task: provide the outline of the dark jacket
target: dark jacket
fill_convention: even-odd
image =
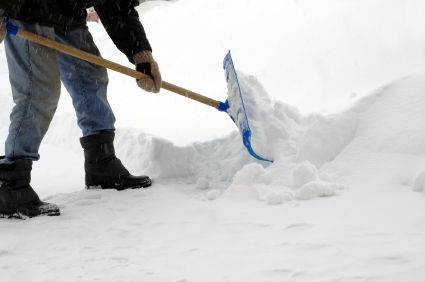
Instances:
[[[151,47],[147,38],[143,27],[140,22],[138,14],[135,8],[140,2],[136,0],[0,0],[0,7],[4,12],[4,16],[19,20],[28,23],[36,23],[54,28],[65,32],[86,26],[86,18],[87,14],[86,9],[93,6],[98,14],[101,21],[112,40],[121,51],[126,54],[130,61],[136,53],[146,50],[152,51]]]

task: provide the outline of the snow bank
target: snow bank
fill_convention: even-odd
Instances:
[[[422,94],[425,88],[425,75],[420,74],[394,82],[374,92],[369,96],[358,101],[352,108],[340,114],[324,116],[320,115],[302,116],[293,108],[281,102],[273,102],[255,77],[240,74],[241,85],[246,95],[247,111],[251,113],[251,124],[253,131],[253,141],[259,151],[266,153],[276,161],[272,164],[254,161],[242,147],[240,135],[236,132],[225,138],[184,147],[177,147],[167,141],[155,138],[141,138],[138,142],[138,146],[120,146],[128,148],[140,147],[140,153],[134,156],[147,155],[147,160],[144,164],[127,154],[128,159],[159,178],[178,177],[197,184],[198,189],[214,190],[212,198],[216,197],[216,189],[227,188],[223,195],[230,198],[248,195],[271,204],[279,204],[289,200],[304,200],[335,195],[342,189],[359,180],[368,178],[383,182],[397,181],[402,185],[413,185],[414,178],[425,164],[423,156],[425,152],[425,116],[423,112],[425,101]],[[414,184],[416,190],[423,191],[423,176],[419,175]],[[136,140],[121,133],[122,140]]]

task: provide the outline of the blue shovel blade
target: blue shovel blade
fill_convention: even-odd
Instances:
[[[228,92],[229,96],[225,103],[220,106],[221,110],[226,111],[230,116],[240,130],[243,141],[243,143],[250,155],[259,160],[264,161],[273,162],[257,154],[254,150],[252,146],[251,140],[252,136],[252,132],[250,128],[248,116],[246,110],[243,94],[235,68],[233,62],[230,51],[229,51],[224,60],[224,67],[227,84],[228,88]]]

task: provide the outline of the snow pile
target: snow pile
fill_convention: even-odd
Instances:
[[[237,194],[244,190],[252,190],[250,194],[256,195],[257,198],[270,204],[278,204],[295,199],[305,200],[325,196],[331,196],[344,186],[332,182],[328,182],[321,178],[315,165],[307,161],[301,163],[297,162],[300,146],[303,142],[303,132],[313,124],[311,119],[302,117],[298,112],[287,105],[273,102],[257,79],[239,72],[239,82],[245,105],[245,109],[252,133],[252,145],[255,152],[261,156],[274,160],[272,166],[265,162],[248,164],[236,173],[226,194]],[[228,99],[232,102],[239,97],[232,97],[235,93],[234,89],[230,86]],[[236,109],[230,108],[234,112],[243,106],[236,103]],[[323,138],[319,134],[316,138]],[[238,118],[237,122],[242,123]],[[329,154],[324,158],[329,158]]]
[[[196,184],[197,189],[203,191],[206,199],[215,199],[223,192],[228,196],[234,195],[243,190],[247,190],[257,198],[270,204],[280,204],[286,201],[297,199],[302,200],[334,195],[344,185],[337,184],[327,175],[322,175],[315,165],[308,161],[298,162],[306,130],[317,125],[317,119],[303,117],[293,108],[283,103],[272,101],[258,80],[254,77],[239,73],[239,78],[251,127],[253,134],[252,139],[254,147],[257,151],[275,160],[273,164],[255,161],[247,152],[243,146],[240,134],[236,132],[224,138],[183,147],[179,147],[168,141],[128,129],[119,131],[117,140],[118,154],[124,158],[135,169],[149,174],[158,179],[178,178],[183,181]],[[332,152],[323,157],[328,160],[336,153]],[[317,139],[323,140],[322,136],[318,134]],[[339,131],[333,133],[336,139]],[[307,158],[305,153],[302,158]]]
[[[222,177],[221,180],[230,182],[229,188],[225,192],[225,196],[231,198],[248,195],[271,204],[279,204],[293,199],[304,200],[320,197],[333,196],[346,187],[365,180],[377,183],[395,183],[412,186],[418,191],[424,191],[423,173],[419,173],[425,165],[425,134],[423,130],[425,123],[423,91],[425,87],[425,75],[419,74],[392,83],[385,87],[379,89],[366,98],[362,99],[350,109],[340,114],[325,116],[318,115],[302,116],[295,110],[280,102],[274,103],[255,79],[245,75],[240,75],[241,85],[247,95],[247,109],[260,113],[252,117],[253,139],[259,151],[268,153],[276,161],[271,165],[251,159],[240,160],[237,164],[239,168],[232,178]],[[245,150],[241,152],[237,144],[241,141],[239,136],[231,136],[220,141],[220,146],[227,147],[230,143],[237,147],[239,151],[231,151],[217,159],[205,152],[209,164],[216,162],[222,172],[235,168],[234,163],[226,161],[226,157],[233,160],[248,154]],[[204,170],[198,168],[192,175],[200,179],[197,186],[206,189],[214,187],[217,178],[210,174],[205,179]],[[209,148],[209,143],[204,143],[205,148]]]
[[[274,102],[256,78],[239,72],[238,74],[252,133],[253,146],[257,152],[274,160],[273,164],[257,161],[251,157],[243,146],[240,133],[235,132],[225,138],[178,148],[168,141],[142,135],[134,136],[128,131],[121,131],[119,140],[125,140],[125,145],[117,146],[121,148],[127,148],[128,152],[118,151],[138,169],[147,172],[157,178],[179,178],[196,184],[197,189],[206,190],[205,197],[210,200],[217,198],[219,194],[224,192],[226,196],[236,194],[242,190],[250,190],[255,197],[270,204],[280,204],[287,201],[297,199],[303,200],[333,195],[344,186],[336,183],[327,175],[321,175],[316,166],[307,160],[310,159],[303,149],[306,132],[318,124],[320,120],[327,121],[325,117],[319,118],[303,117],[297,110],[281,102]],[[319,150],[324,150],[328,154],[321,153],[324,159],[330,159],[336,154],[334,149],[326,151],[324,146]],[[333,138],[338,139],[339,131],[332,132],[330,128],[325,134],[332,134]],[[310,137],[310,142],[325,139],[321,134],[317,134],[316,138]],[[335,149],[334,143],[327,143],[327,147]],[[310,157],[315,161],[315,153]],[[299,161],[301,157],[307,161]]]

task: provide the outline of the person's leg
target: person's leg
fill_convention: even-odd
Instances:
[[[114,131],[115,118],[107,98],[108,75],[106,69],[70,56],[63,54],[59,54],[60,77],[62,81],[72,98],[78,120],[78,124],[82,131],[84,136],[92,135],[104,131]],[[101,55],[95,44],[91,35],[87,27],[68,32],[64,33],[56,30],[56,40],[79,49],[97,55]]]
[[[5,146],[6,156],[0,157],[0,216],[24,215],[32,217],[43,214],[50,215],[59,215],[61,210],[55,205],[42,202],[30,185],[31,178],[32,162],[39,159],[38,151],[41,142],[50,124],[56,109],[60,93],[60,85],[58,60],[55,52],[51,50],[29,42],[14,36],[7,36],[5,43],[9,74],[13,97],[15,105],[10,116],[11,122]],[[36,25],[24,25],[25,29],[50,38],[54,37],[53,29]],[[21,28],[23,23],[12,21]]]
[[[27,41],[15,36],[7,36],[5,43],[6,53],[13,98],[15,105],[10,116],[11,123],[9,129],[9,134],[6,141],[5,148],[6,160],[11,160],[25,158],[35,160],[39,159],[38,151],[41,142],[46,133],[57,107],[60,94],[60,82],[58,64],[58,59],[55,51]],[[37,25],[25,25],[25,29],[50,38],[54,38],[54,32],[52,28],[44,27]],[[21,22],[14,21],[18,26],[22,26]]]
[[[107,99],[107,91],[108,79],[106,69],[66,55],[59,55],[61,79],[70,94],[71,94],[78,119],[78,123],[83,132],[83,136],[80,140],[82,146],[84,150],[85,160],[85,180],[87,188],[94,187],[100,187],[106,189],[111,188],[121,190],[131,188],[139,188],[151,186],[152,182],[148,176],[132,176],[116,156],[113,143],[114,139],[114,126],[115,118]],[[63,43],[96,55],[101,55],[92,38],[86,26],[68,33],[56,32],[56,40]]]

